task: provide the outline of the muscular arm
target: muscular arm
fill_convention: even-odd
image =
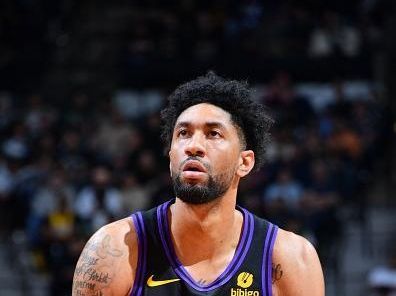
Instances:
[[[274,249],[273,258],[273,270],[273,296],[301,296],[305,295],[320,296],[324,296],[324,283],[323,274],[320,262],[315,249],[305,238],[283,230],[279,230]]]
[[[136,269],[137,247],[137,239],[132,224],[128,219],[124,219],[105,226],[96,232],[87,243],[80,256],[74,274],[72,295],[75,296],[120,296],[128,295],[132,287],[134,276],[134,270]]]

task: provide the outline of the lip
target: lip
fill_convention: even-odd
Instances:
[[[188,161],[183,165],[182,170],[183,172],[194,173],[206,173],[207,171],[205,167],[198,161],[193,160],[189,160],[191,161]]]
[[[183,179],[188,180],[201,180],[206,177],[206,173],[198,171],[190,171],[186,170],[188,171],[183,171],[181,175],[182,175]]]

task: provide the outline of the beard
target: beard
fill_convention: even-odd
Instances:
[[[193,184],[187,183],[182,181],[181,176],[181,172],[172,172],[172,176],[173,188],[176,196],[186,203],[199,205],[208,203],[224,195],[225,192],[230,188],[233,176],[233,172],[228,172],[224,173],[213,176],[208,173],[209,177],[205,184]]]

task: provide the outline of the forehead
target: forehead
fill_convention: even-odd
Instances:
[[[208,122],[219,122],[226,126],[231,125],[229,126],[233,126],[230,113],[219,107],[212,104],[206,103],[201,103],[196,105],[191,106],[182,112],[177,119],[175,126],[179,123],[183,122],[187,122],[191,124],[205,124]]]

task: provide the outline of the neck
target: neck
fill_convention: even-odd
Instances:
[[[241,231],[243,219],[242,214],[235,209],[236,203],[236,189],[231,189],[225,195],[207,204],[197,205],[188,204],[179,199],[171,206],[169,215],[172,237],[175,250],[178,257],[184,265],[190,265],[203,260],[208,260],[231,253],[235,250],[238,243]]]

